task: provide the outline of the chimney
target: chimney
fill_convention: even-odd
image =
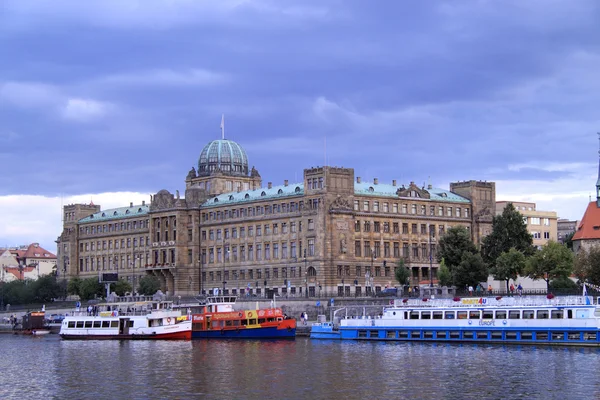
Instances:
[[[287,187],[288,185],[288,180],[286,180],[288,179],[284,180],[284,186]]]
[[[414,181],[411,181],[410,184],[410,186],[414,186]]]
[[[271,189],[272,187],[272,182],[268,182],[268,189]]]
[[[397,181],[396,180],[392,180],[392,184],[394,187],[397,186]]]
[[[378,178],[374,178],[374,184],[377,185],[378,183]]]
[[[142,200],[142,206],[145,206],[145,200]]]
[[[356,180],[357,183],[361,183],[361,177],[357,177]]]
[[[133,207],[133,202],[130,202],[130,207]]]

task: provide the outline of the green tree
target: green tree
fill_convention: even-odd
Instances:
[[[481,251],[484,260],[491,268],[495,265],[498,258],[502,253],[508,253],[511,248],[514,248],[522,253],[527,257],[534,254],[533,240],[531,234],[527,231],[527,227],[523,219],[523,215],[518,212],[511,203],[508,203],[501,215],[494,216],[492,226],[492,232],[483,239]]]
[[[132,290],[132,286],[130,283],[123,279],[119,279],[119,281],[114,283],[110,283],[110,290],[111,292],[115,292],[118,296],[124,296],[126,292],[131,292]]]
[[[526,264],[526,258],[523,253],[513,248],[512,248],[505,252],[501,253],[497,259],[495,265],[489,269],[495,280],[504,280],[506,284],[506,291],[509,292],[509,280],[511,279],[516,280],[518,276],[522,274]]]
[[[151,275],[147,275],[140,279],[138,288],[138,292],[143,295],[154,295],[160,288],[160,282],[157,277]]]
[[[464,226],[456,226],[449,229],[439,240],[436,252],[436,258],[439,263],[443,258],[447,267],[452,271],[454,267],[459,265],[462,261],[463,254],[467,252],[473,254],[479,253],[471,238],[469,231]]]
[[[568,234],[567,234],[564,239],[564,244],[568,249],[573,250],[573,243],[572,239],[575,233],[576,232],[572,232]]]
[[[102,297],[104,293],[104,289],[102,284],[99,281],[97,277],[89,278],[82,280],[79,289],[79,295],[82,301],[85,301],[93,299],[97,297]]]
[[[573,273],[573,253],[566,246],[554,241],[550,241],[542,247],[542,249],[529,258],[525,270],[525,274],[532,279],[545,279],[548,291],[550,288],[550,281],[559,278],[567,278]]]
[[[80,289],[82,281],[79,277],[74,277],[68,281],[67,288],[67,293],[73,295],[75,295],[79,296],[80,294]]]
[[[578,251],[574,261],[574,274],[582,281],[586,281],[592,284],[600,286],[600,246],[596,245],[587,250],[582,247]]]
[[[488,269],[480,254],[476,253],[465,252],[459,265],[454,267],[452,271],[452,277],[455,286],[462,288],[469,285],[474,286],[483,281],[486,281],[488,277]]]
[[[569,278],[567,277],[561,277],[554,279],[550,282],[549,286],[549,290],[555,291],[556,290],[576,290],[580,289],[579,285]]]
[[[407,267],[406,267],[403,259],[401,259],[396,263],[395,272],[395,277],[399,284],[403,286],[409,284],[410,274],[410,272]]]
[[[445,263],[445,259],[442,258],[441,263],[440,261],[440,266],[437,272],[437,278],[440,286],[451,286],[452,284],[452,276],[451,272]]]
[[[34,302],[44,303],[49,302],[56,298],[61,297],[62,293],[61,287],[57,281],[55,276],[51,274],[39,277],[37,280],[30,282],[31,289],[33,292],[33,296]]]

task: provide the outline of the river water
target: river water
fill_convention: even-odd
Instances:
[[[298,399],[505,399],[585,399],[600,398],[600,349],[524,346],[435,344],[423,343],[390,343],[317,341],[301,337],[291,341],[216,341],[201,340],[174,342],[145,341],[61,341],[57,335],[35,338],[5,334],[0,336],[0,399]]]

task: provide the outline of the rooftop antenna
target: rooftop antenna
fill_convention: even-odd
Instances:
[[[327,151],[326,134],[324,137],[324,166],[327,166]]]
[[[220,127],[222,136],[223,141],[225,138],[225,129],[224,118],[224,114],[222,114],[222,118]]]

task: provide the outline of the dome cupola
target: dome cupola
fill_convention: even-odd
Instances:
[[[221,173],[225,175],[240,176],[248,176],[248,162],[246,153],[242,147],[237,143],[233,141],[225,139],[221,139],[212,141],[205,146],[201,152],[199,160],[197,173],[198,177],[211,175],[217,173]]]

